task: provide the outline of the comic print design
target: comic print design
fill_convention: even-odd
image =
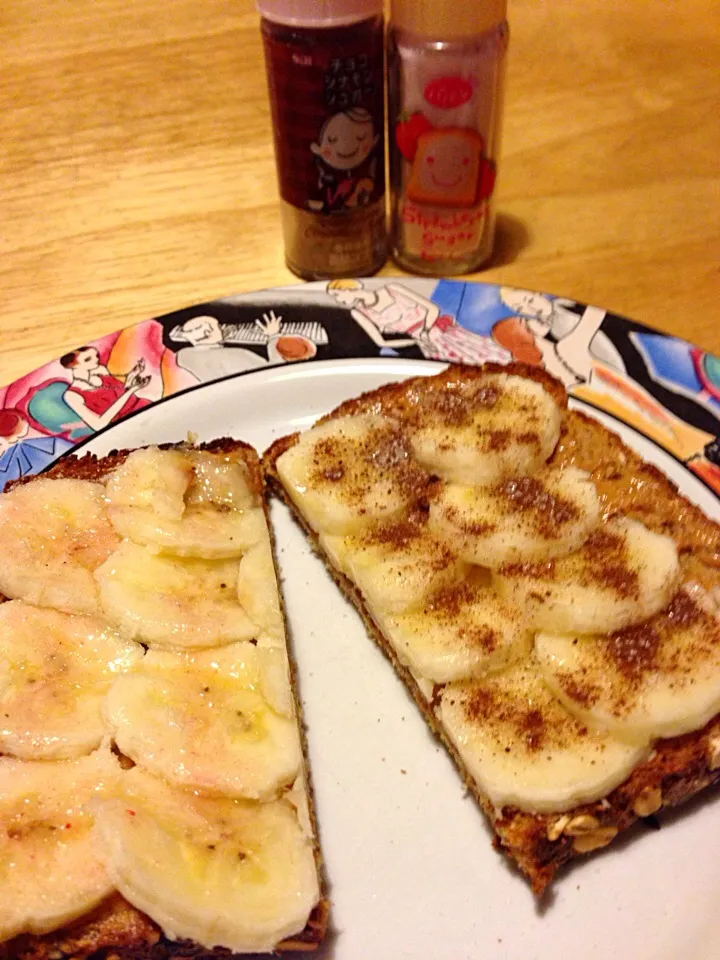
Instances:
[[[19,477],[36,474],[96,432],[163,399],[200,384],[285,364],[351,358],[399,357],[475,364],[518,361],[543,367],[560,379],[571,395],[622,420],[671,454],[720,496],[720,359],[690,344],[604,310],[552,295],[483,283],[376,278],[339,280],[271,290],[200,304],[132,326],[78,347],[0,390],[0,490]]]

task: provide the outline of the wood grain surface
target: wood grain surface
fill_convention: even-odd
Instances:
[[[0,117],[0,383],[5,383],[73,347],[126,324],[197,301],[293,281],[283,259],[266,88],[257,15],[250,0],[63,0],[59,3],[9,0],[1,8]],[[501,219],[495,260],[479,278],[558,293],[603,306],[720,351],[720,124],[718,120],[718,64],[720,60],[720,4],[706,0],[660,3],[655,0],[510,0],[511,43],[504,142],[497,197]],[[389,262],[383,273],[402,272]]]

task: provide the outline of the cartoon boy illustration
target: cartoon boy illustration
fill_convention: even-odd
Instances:
[[[320,131],[317,143],[312,143],[310,149],[315,156],[318,169],[318,185],[322,199],[309,201],[308,206],[314,211],[331,212],[364,205],[370,202],[374,190],[377,160],[371,155],[380,137],[375,132],[371,114],[364,108],[356,108],[331,115]]]

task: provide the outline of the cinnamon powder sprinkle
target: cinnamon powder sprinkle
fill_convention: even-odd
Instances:
[[[628,680],[639,680],[642,675],[657,668],[659,651],[661,640],[659,633],[652,625],[651,621],[644,622],[615,632],[600,640],[604,647],[606,655],[621,674]]]
[[[370,486],[383,478],[389,478],[406,494],[408,500],[421,496],[428,486],[429,476],[413,457],[409,441],[393,423],[373,428],[361,438],[352,438],[337,436],[324,437],[315,443],[312,454],[312,466],[308,480],[310,486],[319,487],[343,483],[343,497],[351,503],[361,504]]]
[[[551,493],[541,481],[535,477],[518,477],[506,480],[497,486],[494,492],[505,500],[508,507],[516,513],[532,513],[534,524],[543,537],[549,539],[559,536],[564,525],[578,519],[579,511],[576,505],[564,498]]]
[[[512,744],[519,741],[530,752],[538,752],[546,743],[549,731],[546,718],[540,709],[531,707],[510,697],[495,694],[486,688],[476,687],[463,704],[466,717],[471,723],[486,724],[490,730],[500,724],[507,727],[508,742]]]
[[[488,450],[500,452],[506,450],[510,444],[511,434],[510,430],[496,430],[490,432],[488,436]]]

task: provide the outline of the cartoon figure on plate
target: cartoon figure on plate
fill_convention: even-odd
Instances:
[[[70,373],[71,381],[62,398],[65,404],[92,430],[98,431],[112,422],[149,405],[149,401],[135,395],[150,383],[150,377],[144,375],[145,361],[140,359],[122,380],[110,374],[106,366],[101,363],[98,350],[91,346],[84,346],[61,357],[60,364]]]
[[[312,340],[300,334],[283,332],[282,319],[271,311],[253,325],[258,330],[253,340],[264,346],[267,358],[237,343],[238,327],[231,325],[222,326],[217,318],[211,315],[202,315],[190,318],[174,327],[169,334],[170,342],[188,345],[179,347],[176,354],[177,364],[192,374],[199,382],[204,383],[274,364],[311,359],[318,349]]]
[[[492,337],[518,361],[543,366],[569,389],[590,380],[594,359],[600,360],[617,369],[625,370],[618,354],[608,339],[598,332],[606,314],[605,310],[586,306],[581,316],[567,308],[575,306],[575,301],[557,298],[531,291],[504,287],[500,289],[500,299],[515,315],[501,320],[493,326]]]
[[[26,475],[38,473],[73,446],[71,442],[60,437],[43,436],[32,429],[24,414],[16,409],[2,409],[0,413],[0,491],[10,482]]]
[[[412,345],[418,345],[426,359],[445,360],[462,363],[477,364],[489,361],[504,363],[509,360],[508,352],[488,337],[479,336],[458,325],[453,317],[441,314],[436,304],[404,286],[395,283],[367,290],[358,279],[329,281],[327,292],[340,304],[350,309],[352,316],[374,342],[383,350]]]
[[[315,211],[330,212],[366,205],[372,198],[375,187],[377,159],[371,156],[379,139],[375,131],[371,114],[365,108],[356,108],[332,115],[325,123],[320,132],[316,143],[312,143],[310,149],[315,156],[318,169],[318,186],[322,199],[308,201],[309,208]]]

